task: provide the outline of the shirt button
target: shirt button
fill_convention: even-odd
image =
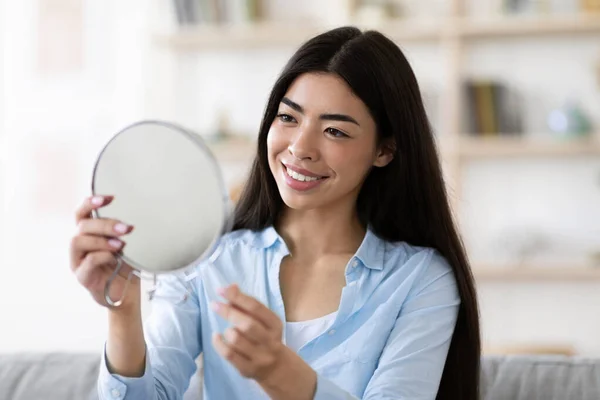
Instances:
[[[336,329],[333,329],[329,331],[328,334],[330,335],[334,335],[336,331],[334,330]]]
[[[112,397],[115,398],[119,398],[121,395],[120,391],[116,389],[113,389],[111,392]]]
[[[352,267],[354,268],[358,266],[358,261],[356,260],[355,259],[352,263]]]

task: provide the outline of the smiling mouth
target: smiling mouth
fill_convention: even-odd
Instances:
[[[328,177],[326,176],[318,177],[303,175],[282,164],[283,167],[287,175],[293,179],[300,182],[311,182],[325,179]]]

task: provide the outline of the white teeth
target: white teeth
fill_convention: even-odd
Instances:
[[[305,182],[315,181],[319,179],[320,178],[315,177],[311,177],[300,174],[294,171],[289,168],[285,168],[288,175],[294,179],[302,182],[307,181]]]

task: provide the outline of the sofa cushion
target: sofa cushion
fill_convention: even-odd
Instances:
[[[578,357],[530,355],[532,356],[516,355],[514,356],[485,356],[482,365],[482,399],[489,400],[564,400],[570,399],[585,400],[600,400],[600,360]]]
[[[100,359],[98,355],[78,354],[7,354],[0,355],[0,399],[22,400],[53,399],[90,399],[95,388]]]
[[[38,400],[42,399],[55,400],[78,400],[97,399],[96,384],[100,362],[100,354],[86,354],[56,353],[41,354],[33,353],[16,353],[14,354],[0,354],[0,400]],[[190,386],[184,396],[184,400],[200,400],[202,396],[200,383],[198,377],[194,377],[190,383]]]

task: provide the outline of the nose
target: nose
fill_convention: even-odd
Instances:
[[[301,160],[316,161],[318,158],[318,153],[317,140],[313,132],[308,129],[299,129],[293,140],[289,142],[288,149],[289,153],[297,160]]]

